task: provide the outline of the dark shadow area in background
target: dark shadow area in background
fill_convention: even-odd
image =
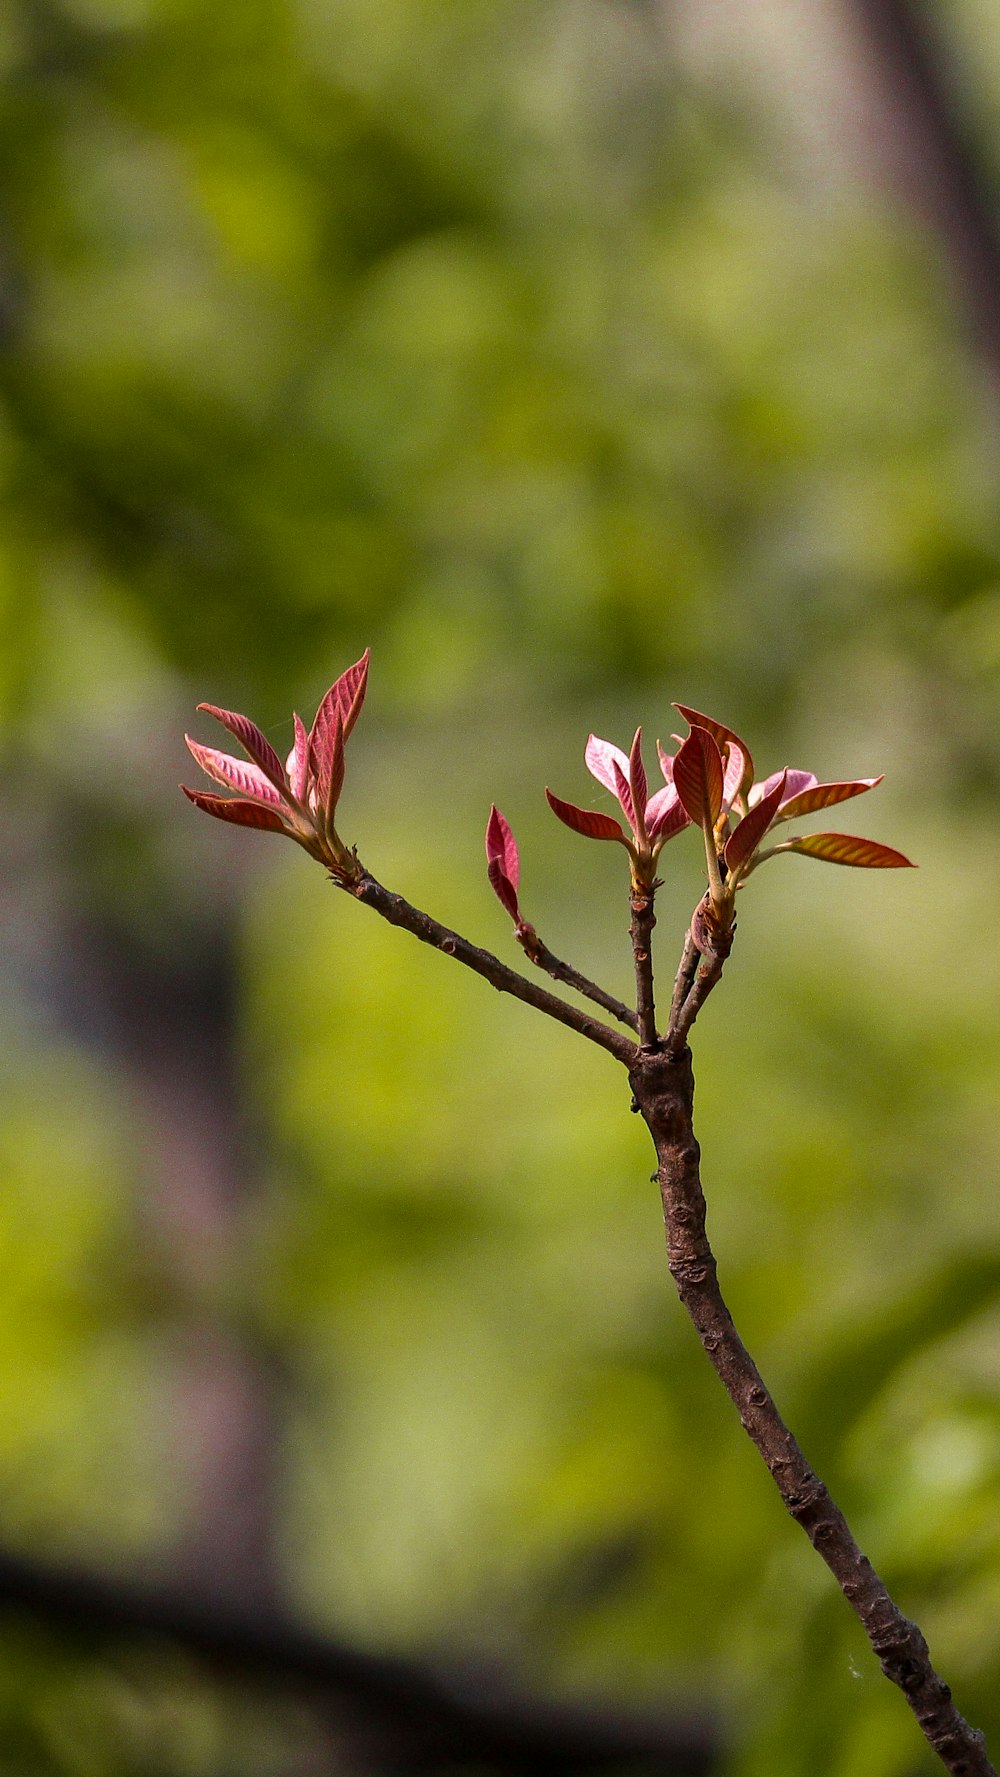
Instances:
[[[545,1703],[513,1690],[500,1677],[439,1669],[377,1655],[311,1633],[275,1612],[245,1611],[219,1606],[184,1592],[98,1578],[0,1554],[0,1612],[10,1620],[26,1614],[91,1657],[126,1641],[134,1657],[139,1637],[154,1660],[164,1642],[172,1643],[223,1677],[274,1690],[290,1687],[305,1693],[319,1714],[327,1716],[355,1771],[433,1771],[462,1766],[516,1773],[647,1773],[649,1777],[705,1777],[716,1768],[717,1737],[707,1720],[675,1720]]]

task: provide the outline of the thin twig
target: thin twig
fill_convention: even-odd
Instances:
[[[709,956],[700,958],[691,985],[676,1019],[672,1022],[666,1041],[667,1050],[672,1055],[678,1055],[684,1047],[697,1015],[709,994],[721,978],[726,957],[713,953]]]
[[[680,1013],[692,985],[699,958],[699,953],[689,930],[686,937],[675,981],[669,1016],[668,1037],[675,1030]]]
[[[670,1268],[681,1298],[709,1358],[740,1415],[741,1421],[767,1466],[787,1508],[827,1564],[860,1620],[887,1677],[901,1688],[928,1741],[952,1777],[997,1777],[981,1735],[964,1720],[951,1700],[950,1689],[934,1670],[922,1632],[903,1616],[856,1540],[828,1491],[809,1466],[737,1332],[718,1285],[715,1260],[705,1231],[706,1207],[700,1180],[700,1153],[693,1129],[693,1076],[689,1049],[677,1053],[639,1050],[630,1077],[634,1100],[648,1125],[656,1148]]]
[[[730,905],[720,916],[709,890],[696,910],[683,950],[674,989],[670,1018],[664,1045],[666,1052],[672,1056],[678,1055],[684,1047],[696,1018],[709,994],[720,979],[734,940],[735,928]]]
[[[635,967],[637,994],[637,1025],[642,1048],[655,1048],[657,1040],[652,959],[652,932],[656,923],[654,908],[654,887],[642,888],[633,886],[630,900],[632,915],[630,930]]]
[[[369,872],[359,865],[356,875],[349,881],[333,880],[392,924],[407,930],[418,939],[460,962],[485,979],[499,991],[509,994],[574,1030],[611,1054],[625,1065],[630,1067],[637,1053],[636,1045],[629,1039],[578,1008],[568,1004],[524,978],[489,952],[474,945],[378,882]]]
[[[634,1031],[638,1030],[638,1019],[634,1010],[552,953],[532,928],[525,928],[523,932],[516,933],[517,939],[529,960],[552,977],[577,991]]]

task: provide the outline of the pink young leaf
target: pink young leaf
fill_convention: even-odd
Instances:
[[[818,784],[815,774],[799,769],[787,768],[783,771],[775,772],[762,782],[753,785],[748,799],[750,807],[754,807],[764,796],[769,795],[778,781],[784,777],[786,802]]]
[[[287,828],[278,813],[256,802],[232,799],[194,790],[181,784],[182,791],[194,805],[219,819],[248,827],[277,832],[288,832]]]
[[[674,759],[674,784],[681,801],[690,817],[697,825],[712,829],[723,806],[723,763],[718,744],[712,734],[700,726],[694,726]]]
[[[628,780],[616,761],[613,761],[616,791],[620,805],[632,830],[639,837],[639,826]]]
[[[862,868],[889,868],[914,867],[911,861],[902,853],[881,843],[841,833],[816,833],[786,842],[776,849],[783,852],[793,851],[833,863]]]
[[[617,797],[619,793],[615,777],[615,765],[628,781],[629,761],[625,754],[611,743],[590,734],[585,750],[585,763],[595,779]]]
[[[214,781],[263,803],[282,808],[286,806],[283,796],[266,775],[256,766],[204,746],[185,736],[187,746],[198,764]]]
[[[785,774],[782,774],[769,794],[760,800],[739,823],[725,845],[724,858],[728,870],[733,873],[756,851],[764,835],[778,814],[785,786]]]
[[[817,783],[785,799],[781,807],[779,817],[783,821],[806,815],[864,793],[883,781],[881,775],[874,778],[821,784]]]
[[[661,804],[660,799],[661,795],[672,796],[669,790],[658,793],[647,806],[647,827],[649,839],[658,841],[662,844],[683,830],[691,822],[686,810],[676,795]]]
[[[317,786],[328,824],[332,826],[338,802],[343,788],[345,773],[345,735],[342,711],[339,706],[335,713],[332,736],[329,751],[329,782],[325,784],[321,780]]]
[[[338,709],[341,716],[345,742],[355,724],[363,704],[367,685],[370,651],[366,650],[360,660],[350,667],[338,678],[325,695],[317,711],[310,734],[310,748],[313,771],[319,784],[328,782],[331,765],[335,719]]]
[[[666,753],[658,739],[657,743],[657,752],[662,773],[666,784],[670,785],[673,781],[674,756]]]
[[[224,726],[241,744],[249,756],[278,789],[282,791],[287,787],[285,775],[279,757],[259,728],[247,716],[202,702],[196,707],[212,716]]]
[[[726,785],[726,801],[738,792],[746,796],[752,783],[754,767],[751,754],[745,742],[729,727],[686,706],[674,704],[692,728],[699,727],[707,731],[715,741],[721,752],[729,750],[728,764],[732,769],[726,773],[727,780],[732,776],[732,790]],[[741,761],[739,776],[736,776],[736,763],[732,749],[738,750]]]
[[[641,754],[642,730],[640,726],[635,733],[629,757],[629,784],[636,825],[636,832],[640,837],[646,832],[646,808],[648,800],[648,782]]]
[[[611,817],[595,811],[585,810],[562,800],[546,788],[545,794],[550,806],[559,819],[574,831],[591,838],[603,840],[616,840],[627,845],[625,835],[618,821]]]
[[[499,860],[495,858],[488,861],[488,875],[490,883],[502,905],[517,925],[521,923],[517,894],[514,886],[503,870]]]
[[[657,791],[648,801],[645,812],[648,832],[652,835],[657,822],[669,810],[678,805],[679,801],[676,790],[672,783],[668,783],[665,787]],[[687,817],[685,812],[685,822]]]
[[[286,763],[286,769],[293,797],[300,802],[305,801],[308,786],[309,766],[309,734],[298,714],[294,713],[293,718],[295,741]]]
[[[729,808],[743,788],[745,782],[748,788],[750,780],[747,775],[745,757],[740,747],[733,742],[729,742],[724,752],[724,780],[723,795],[724,805]]]
[[[337,682],[344,722],[344,739],[348,738],[361,712],[366,693],[370,659],[370,649],[366,649],[360,660],[346,670]]]
[[[517,845],[508,822],[496,806],[492,804],[486,832],[486,853],[489,866],[496,862],[515,891],[519,885],[519,857]]]

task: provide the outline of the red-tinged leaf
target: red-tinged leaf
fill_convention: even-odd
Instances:
[[[332,758],[333,734],[336,714],[339,709],[343,725],[343,735],[346,740],[355,724],[363,704],[367,685],[370,651],[366,650],[364,655],[338,678],[325,695],[317,711],[310,733],[310,751],[313,771],[318,782],[327,783]]]
[[[185,735],[186,744],[199,766],[216,782],[269,805],[283,808],[287,806],[283,796],[260,768],[200,744]]]
[[[508,822],[496,805],[492,805],[485,840],[488,865],[498,864],[504,875],[515,890],[519,887],[519,857],[517,845]]]
[[[616,840],[627,845],[625,835],[618,821],[611,817],[598,812],[580,808],[559,798],[546,788],[545,793],[550,806],[559,819],[574,831],[591,838],[603,840]]]
[[[366,693],[370,659],[370,649],[366,649],[361,659],[343,673],[334,688],[339,690],[344,722],[344,739],[348,738],[361,712]]]
[[[181,784],[182,791],[194,805],[217,818],[236,824],[266,831],[287,832],[285,824],[277,813],[259,803],[237,799],[232,799],[194,790]]]
[[[640,835],[646,831],[646,808],[648,800],[648,782],[641,754],[642,732],[641,726],[636,730],[629,756],[629,783],[632,803],[636,821],[636,831]]]
[[[818,783],[786,798],[781,807],[779,817],[782,821],[804,816],[862,794],[881,783],[883,779],[881,775],[875,778],[822,784]]]
[[[286,763],[286,770],[293,796],[300,802],[304,802],[306,798],[309,774],[309,735],[298,713],[293,713],[295,741]]]
[[[317,784],[328,824],[332,826],[345,779],[345,731],[342,713],[339,707],[335,713],[332,736],[329,751],[329,782]]]
[[[658,793],[647,807],[647,827],[649,839],[665,843],[690,824],[690,819],[684,806],[676,796],[660,805],[660,796],[665,794],[669,797],[672,792],[668,791]],[[650,814],[656,804],[656,814]]]
[[[521,923],[517,894],[514,886],[504,871],[498,859],[494,858],[488,862],[488,875],[490,883],[502,905],[517,925]]]
[[[729,727],[686,706],[675,704],[675,708],[682,714],[692,728],[699,727],[707,731],[715,741],[721,752],[729,748],[738,749],[742,762],[739,778],[734,778],[732,796],[737,793],[748,794],[753,778],[754,765],[750,751],[739,735]]]
[[[282,791],[286,788],[286,778],[279,757],[259,728],[247,716],[202,702],[196,707],[212,716],[224,726],[241,744],[249,756],[278,789]]]
[[[627,778],[615,760],[613,766],[616,792],[620,805],[633,832],[639,836],[639,826],[637,820],[630,787]]]
[[[881,843],[841,833],[820,833],[800,837],[775,848],[781,852],[794,851],[828,862],[860,868],[886,868],[915,867],[904,854]]]
[[[785,799],[790,800],[810,788],[816,786],[818,781],[815,774],[796,768],[785,768],[785,770],[774,773],[760,783],[754,784],[749,796],[749,806],[754,807],[765,796],[770,794],[777,782],[783,778],[785,782]]]
[[[725,845],[724,854],[727,870],[734,872],[756,851],[763,837],[778,814],[785,788],[785,774],[782,773],[770,793],[759,801],[739,823]]]
[[[648,801],[645,812],[648,833],[652,836],[658,820],[667,814],[673,808],[680,805],[676,790],[673,784],[667,784],[664,788],[656,792]],[[683,807],[685,824],[688,819]]]
[[[680,799],[691,819],[699,826],[713,828],[722,808],[724,776],[722,758],[718,744],[710,732],[699,726],[694,726],[674,759],[674,784]]]
[[[615,777],[615,765],[628,782],[629,762],[625,754],[611,743],[590,734],[585,750],[585,762],[592,775],[617,798],[619,793]]]
[[[748,788],[752,777],[752,765],[748,775],[745,756],[741,748],[734,742],[729,742],[724,751],[724,775],[723,798],[725,807],[730,808],[741,791],[745,794],[744,785]]]
[[[666,753],[657,739],[657,752],[662,773],[666,784],[670,785],[673,781],[674,756]]]

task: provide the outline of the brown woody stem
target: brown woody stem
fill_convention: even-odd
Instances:
[[[529,960],[553,978],[563,983],[601,1007],[620,1022],[635,1031],[638,1027],[637,1015],[631,1008],[552,953],[530,926],[515,934],[518,942]]]
[[[699,959],[690,986],[676,1017],[672,1022],[667,1035],[666,1046],[670,1054],[677,1055],[684,1047],[692,1026],[704,1002],[721,977],[726,956],[716,953]]]
[[[683,1006],[691,989],[699,958],[699,953],[689,930],[686,937],[675,980],[668,1024],[668,1037],[675,1030]]]
[[[632,919],[629,928],[634,957],[637,993],[637,1021],[640,1043],[643,1048],[655,1048],[657,1043],[652,958],[652,933],[655,923],[653,888],[633,885],[630,900]]]
[[[800,1524],[833,1574],[862,1625],[887,1677],[900,1687],[931,1747],[952,1777],[997,1777],[981,1735],[964,1720],[953,1703],[948,1685],[935,1673],[922,1632],[899,1611],[825,1487],[809,1466],[737,1332],[718,1285],[715,1259],[706,1234],[706,1207],[700,1180],[700,1152],[693,1130],[693,1076],[689,1049],[675,1051],[639,1049],[629,1077],[635,1101],[648,1126],[656,1149],[670,1269],[681,1298],[709,1358],[771,1474],[790,1514]]]
[[[476,946],[381,884],[359,864],[353,880],[337,883],[392,924],[407,930],[419,940],[452,957],[481,976],[499,991],[507,993],[576,1031],[608,1052],[628,1067],[638,1052],[633,1041],[574,1006],[570,1005],[518,974],[489,952]]]

